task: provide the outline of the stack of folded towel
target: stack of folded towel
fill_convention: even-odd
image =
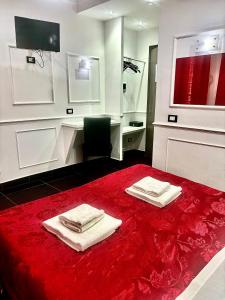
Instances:
[[[54,234],[61,240],[69,246],[77,251],[83,251],[97,243],[105,239],[114,233],[119,226],[121,225],[122,221],[114,218],[103,211],[105,210],[100,210],[91,206],[87,204],[83,204],[62,214],[43,222],[43,226],[50,232]]]
[[[86,204],[84,204],[70,210],[59,216],[59,219],[63,225],[72,230],[76,232],[82,233],[88,229],[93,226],[104,217],[104,210],[100,210]]]
[[[126,192],[131,195],[154,205],[161,208],[167,205],[178,197],[181,193],[182,189],[181,187],[172,185],[168,182],[163,182],[155,179],[149,176],[142,179],[134,184],[130,187],[126,189]]]

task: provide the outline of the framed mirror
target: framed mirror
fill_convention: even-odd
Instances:
[[[179,37],[175,38],[174,43],[174,51],[173,66],[171,90],[171,106],[190,107],[212,108],[215,109],[225,109],[225,29],[217,29],[197,34]]]

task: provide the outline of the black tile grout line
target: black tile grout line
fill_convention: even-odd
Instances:
[[[33,188],[39,187],[47,184],[43,183],[40,183],[42,184],[38,184],[30,186],[26,188],[22,188],[17,190],[17,191],[7,193],[8,195],[17,193],[22,191],[26,191]],[[6,195],[5,193],[4,195],[4,190],[3,193],[3,195],[7,196]]]
[[[18,204],[11,199],[6,195],[4,193],[0,192],[0,195],[7,199],[11,204],[18,205]]]
[[[43,184],[48,186],[54,189],[59,192],[60,192],[64,191],[60,189],[56,187],[55,187],[48,183],[42,180],[40,180]]]

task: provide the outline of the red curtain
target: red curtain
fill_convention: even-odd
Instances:
[[[176,61],[175,91],[174,92],[174,104],[205,105],[207,104],[207,100],[209,81],[210,67],[211,55],[205,55],[203,56],[199,56],[182,58],[178,58]]]
[[[218,84],[216,100],[215,105],[224,106],[225,106],[225,53],[223,53],[222,56],[221,64],[220,68],[220,72]]]

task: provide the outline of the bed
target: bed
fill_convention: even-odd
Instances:
[[[0,214],[0,278],[13,300],[98,300],[140,300],[144,299],[153,300],[173,300],[187,290],[193,279],[211,263],[212,259],[221,254],[225,245],[225,193],[158,170],[145,165],[136,165],[129,168],[113,173],[83,186],[6,210]],[[122,220],[123,224],[112,236],[82,253],[74,251],[41,227],[41,222],[85,202],[102,209],[113,216]],[[168,181],[173,184],[182,186],[182,195],[166,207],[161,209],[137,199],[125,193],[124,189],[145,176],[152,176],[159,180]]]

